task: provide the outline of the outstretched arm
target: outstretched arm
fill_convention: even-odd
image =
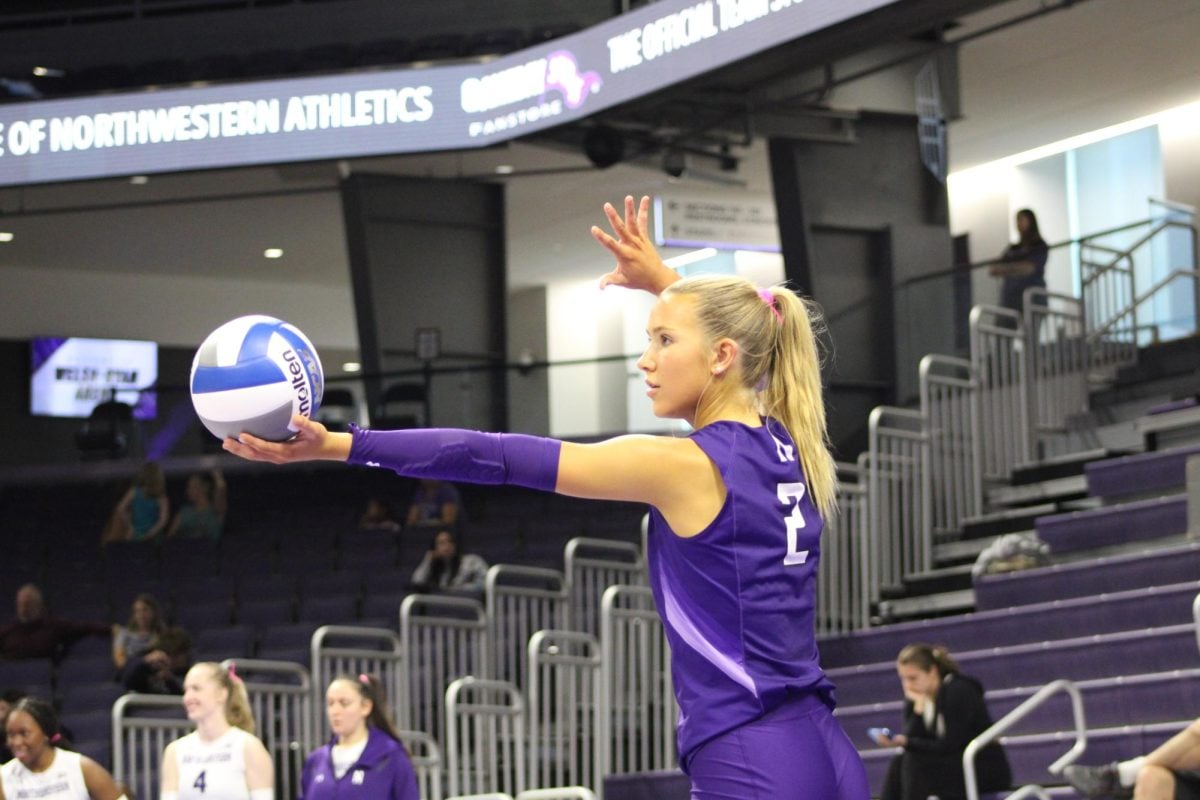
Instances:
[[[635,212],[633,196],[626,196],[623,220],[611,204],[604,204],[604,212],[615,235],[610,235],[597,226],[591,228],[591,235],[617,258],[616,268],[601,278],[601,288],[611,285],[644,290],[656,295],[672,283],[679,280],[679,276],[662,261],[649,237],[648,225],[650,198],[643,196]]]
[[[566,443],[539,437],[448,429],[423,429],[388,431],[355,430],[353,434],[328,432],[321,424],[296,415],[292,423],[300,432],[289,442],[273,443],[243,433],[241,440],[225,439],[224,449],[245,458],[273,463],[328,459],[393,469],[404,476],[486,484],[510,484],[587,498],[642,502],[659,507],[678,534],[697,533],[714,517],[724,499],[724,485],[708,457],[691,440],[651,436],[624,436],[593,444]]]

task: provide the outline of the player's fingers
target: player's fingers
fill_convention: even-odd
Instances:
[[[601,278],[600,283],[600,288],[603,289],[610,285],[616,285],[620,286],[628,284],[627,278],[618,271],[614,270],[613,272],[608,273]]]
[[[596,241],[615,255],[620,256],[621,244],[616,240],[597,226],[591,227],[591,234]]]
[[[645,235],[648,230],[648,218],[650,206],[650,196],[643,196],[641,199],[637,216],[637,223],[640,232]]]
[[[616,210],[610,203],[606,203],[604,207],[605,214],[609,221],[610,225],[619,238],[624,239],[627,237],[627,229]]]

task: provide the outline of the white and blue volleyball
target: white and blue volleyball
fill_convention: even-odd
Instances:
[[[197,414],[207,429],[219,438],[235,437],[244,432],[272,441],[285,441],[297,432],[290,422],[294,413],[311,418],[316,413],[323,395],[323,371],[316,349],[299,329],[279,319],[261,315],[238,317],[218,327],[202,343],[193,360],[190,382],[191,397]]]

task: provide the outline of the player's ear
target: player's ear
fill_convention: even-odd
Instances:
[[[731,369],[736,360],[739,350],[736,342],[731,339],[725,338],[716,343],[711,360],[711,371],[713,375],[720,375]]]

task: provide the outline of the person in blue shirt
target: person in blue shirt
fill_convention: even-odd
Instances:
[[[330,742],[311,753],[306,760],[302,774],[299,800],[351,800],[356,797],[371,800],[419,800],[418,788],[412,763],[389,718],[381,683],[375,677],[365,675],[340,677],[331,682],[326,692],[327,716],[333,735]]]

